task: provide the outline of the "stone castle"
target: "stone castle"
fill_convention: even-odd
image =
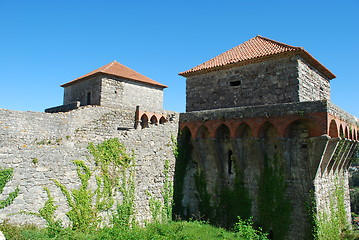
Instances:
[[[174,213],[182,218],[198,217],[223,226],[229,226],[237,220],[237,215],[246,218],[253,216],[255,223],[264,227],[274,239],[309,239],[311,235],[311,216],[308,212],[308,206],[314,201],[316,213],[330,212],[337,185],[343,186],[346,217],[350,222],[350,212],[348,178],[348,168],[359,137],[359,120],[330,103],[330,81],[336,76],[303,49],[258,36],[179,75],[186,77],[186,113],[177,113],[163,110],[163,90],[166,86],[142,75],[115,61],[72,81],[62,85],[64,89],[64,105],[47,109],[44,113],[22,112],[0,109],[0,150],[1,168],[14,168],[14,177],[4,190],[4,194],[12,191],[16,186],[20,186],[20,193],[11,206],[0,211],[1,219],[9,218],[15,222],[32,222],[32,218],[27,216],[21,217],[7,215],[22,210],[37,211],[47,199],[41,186],[48,186],[60,205],[59,214],[63,219],[67,208],[63,196],[50,179],[55,178],[70,188],[79,186],[75,166],[70,162],[78,158],[89,162],[86,147],[90,142],[98,143],[115,136],[136,154],[136,217],[140,223],[151,218],[146,191],[160,199],[164,180],[163,167],[166,158],[171,162],[174,185]],[[178,136],[178,156],[176,160],[173,154],[171,136]]]

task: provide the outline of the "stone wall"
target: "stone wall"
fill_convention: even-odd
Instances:
[[[86,79],[77,81],[76,84],[72,84],[64,88],[64,105],[74,102],[79,101],[83,107],[85,105],[89,105],[88,102],[88,96],[90,96],[90,104],[95,105],[100,105],[101,97],[101,77],[97,75]]]
[[[306,102],[286,103],[256,106],[251,106],[189,112],[180,115],[180,157],[176,163],[175,182],[175,202],[181,206],[176,208],[177,214],[187,218],[199,216],[225,226],[231,226],[239,215],[244,218],[252,216],[256,224],[260,225],[272,235],[272,239],[312,239],[310,219],[314,216],[307,213],[309,205],[314,199],[319,215],[334,206],[332,201],[335,190],[339,183],[344,191],[345,218],[350,221],[350,207],[348,181],[348,169],[351,156],[358,141],[354,134],[342,139],[338,137],[338,132],[329,129],[329,125],[338,129],[340,125],[357,133],[358,119],[340,109],[328,101],[312,101]]]
[[[312,231],[311,218],[314,217],[308,209],[314,199],[319,212],[334,206],[329,201],[335,188],[335,175],[340,177],[343,182],[345,210],[348,221],[350,221],[350,208],[347,165],[333,160],[339,167],[333,173],[320,175],[320,164],[330,138],[326,136],[314,137],[308,137],[309,131],[306,125],[297,121],[289,129],[288,138],[277,137],[274,125],[267,124],[264,129],[262,137],[252,137],[252,131],[248,125],[240,128],[238,136],[233,138],[227,125],[221,125],[217,129],[215,138],[211,137],[208,129],[203,128],[201,136],[184,139],[186,148],[182,154],[189,159],[176,165],[176,174],[180,174],[177,170],[186,169],[183,177],[175,176],[175,186],[184,186],[180,189],[174,188],[178,191],[175,196],[182,195],[176,202],[181,204],[176,213],[185,218],[198,217],[230,228],[239,215],[243,218],[253,217],[254,222],[266,231],[271,233],[272,239],[312,239]],[[187,127],[181,131],[183,136],[190,134]],[[350,151],[344,151],[347,157],[344,161],[349,161]]]
[[[298,93],[298,74],[296,58],[282,58],[242,66],[188,77],[186,83],[186,112],[200,110],[224,108],[240,106],[247,106],[291,102],[298,102],[299,98]]]
[[[330,84],[329,79],[325,77],[321,74],[315,69],[309,65],[302,59],[298,57],[299,89],[299,102],[307,101],[330,100]]]
[[[0,168],[14,168],[14,177],[6,186],[1,198],[19,186],[21,192],[12,205],[0,211],[0,219],[9,218],[12,222],[23,223],[34,223],[43,224],[43,222],[32,217],[22,215],[9,216],[22,210],[29,211],[36,211],[41,208],[47,199],[42,186],[48,187],[55,198],[56,203],[61,204],[57,214],[65,221],[65,213],[68,209],[63,195],[50,179],[56,179],[70,188],[75,188],[79,186],[79,181],[76,174],[76,169],[72,161],[77,159],[83,160],[93,167],[92,159],[86,148],[89,142],[99,143],[107,139],[117,137],[126,147],[128,152],[134,151],[136,163],[136,217],[139,222],[143,222],[151,217],[149,209],[147,192],[160,199],[164,179],[163,172],[164,163],[167,158],[171,164],[171,173],[173,173],[174,158],[172,150],[171,136],[177,136],[178,120],[178,114],[171,112],[167,112],[171,117],[171,121],[158,125],[152,125],[148,128],[139,130],[133,129],[135,109],[128,109],[116,110],[111,108],[92,106],[87,106],[70,112],[52,114],[33,112],[22,112],[0,109]]]
[[[123,79],[112,77],[102,77],[101,100],[101,106],[104,106],[118,108],[122,108],[130,106],[140,106],[140,108],[149,111],[158,111],[163,109],[163,88],[157,87]]]
[[[139,106],[143,109],[149,111],[158,111],[163,109],[163,88],[145,84],[116,77],[111,77],[103,75],[97,75],[77,82],[64,88],[64,105],[69,104],[76,101],[80,101],[81,106],[90,105],[95,105],[116,108],[120,109],[135,106]],[[88,97],[90,97],[90,104],[88,104]]]
[[[187,86],[186,90],[187,98],[187,103],[186,108],[187,112],[202,110],[244,106],[264,105],[269,104],[297,102],[324,100],[330,100],[330,87],[329,80],[321,75],[319,72],[310,66],[299,56],[293,56],[291,57],[277,58],[261,62],[206,73],[187,77]]]

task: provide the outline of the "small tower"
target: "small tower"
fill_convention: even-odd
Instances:
[[[186,78],[186,112],[180,115],[179,153],[175,173],[174,213],[185,218],[198,216],[220,225],[230,227],[236,222],[238,216],[245,218],[253,217],[254,222],[270,233],[271,239],[312,239],[313,218],[318,220],[317,224],[327,224],[331,217],[343,224],[336,226],[340,232],[341,227],[350,222],[350,212],[348,178],[348,168],[359,137],[359,123],[357,118],[345,112],[330,102],[330,82],[335,76],[302,48],[295,47],[259,36],[257,36],[208,61],[180,74]]]
[[[183,72],[179,74],[187,78],[186,83],[186,112],[210,109],[283,103],[323,100],[330,100],[330,85],[329,81],[336,76],[322,65],[306,51],[300,47],[296,47],[285,44],[261,36],[257,36],[189,70]]]
[[[134,108],[139,105],[142,110],[158,111],[163,109],[163,89],[167,87],[115,61],[112,62],[93,71],[65,84],[61,85],[64,89],[64,105],[57,107],[44,110],[47,112],[52,112],[67,111],[76,108],[80,106],[93,105],[117,108]]]

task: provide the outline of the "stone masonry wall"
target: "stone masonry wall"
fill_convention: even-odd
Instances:
[[[83,160],[93,167],[91,157],[86,148],[89,142],[99,143],[110,138],[117,137],[126,147],[129,153],[133,150],[135,155],[136,163],[136,217],[139,222],[143,222],[151,217],[149,209],[147,191],[156,197],[160,198],[164,180],[163,171],[163,166],[166,159],[170,160],[172,171],[174,160],[172,149],[171,135],[177,136],[178,121],[178,115],[172,112],[168,112],[172,120],[160,125],[152,125],[148,128],[140,130],[133,129],[135,109],[129,109],[117,110],[104,107],[88,106],[69,112],[52,114],[33,112],[22,112],[0,109],[0,168],[14,168],[14,177],[6,186],[0,198],[3,199],[19,185],[20,193],[12,205],[0,211],[0,220],[9,218],[12,222],[44,224],[44,222],[32,216],[20,215],[8,215],[22,211],[38,211],[47,199],[43,186],[48,187],[60,206],[57,212],[61,219],[66,220],[65,214],[68,209],[64,196],[50,179],[56,179],[70,188],[75,188],[79,186],[76,169],[72,162],[77,159]],[[128,127],[128,131],[118,130]]]
[[[113,77],[102,77],[101,100],[101,106],[105,106],[109,107],[120,108],[131,106],[140,106],[140,108],[149,111],[158,111],[163,109],[163,88],[143,84],[132,81],[127,80]]]
[[[298,89],[298,73],[296,56],[291,58],[284,58],[271,60],[242,66],[225,70],[221,70],[193,76],[187,78],[186,85],[186,112],[200,110],[224,108],[240,106],[247,106],[291,102],[299,102]]]
[[[99,76],[95,76],[87,79],[76,82],[76,84],[73,84],[64,88],[64,105],[77,101],[80,101],[82,106],[87,105],[87,101],[88,93],[92,94],[91,95],[90,103],[93,105],[100,105],[101,95],[100,96],[101,90],[101,79]]]
[[[176,163],[179,170],[186,169],[183,173],[176,171],[177,176],[175,184],[181,188],[174,196],[178,196],[176,203],[181,203],[181,208],[177,208],[178,214],[184,217],[192,217],[199,216],[227,227],[239,215],[244,218],[252,216],[255,223],[261,225],[265,230],[272,233],[272,239],[312,239],[311,224],[311,216],[308,211],[309,203],[315,201],[318,215],[331,210],[337,186],[341,185],[344,195],[345,214],[350,223],[350,206],[348,180],[348,171],[349,163],[357,142],[354,138],[347,139],[330,136],[328,117],[332,114],[340,119],[344,119],[349,126],[357,126],[358,122],[357,118],[343,111],[328,101],[316,101],[288,103],[197,111],[180,114],[180,131],[179,146],[186,146],[179,150],[181,158]]]
[[[299,101],[305,101],[330,100],[330,84],[329,80],[313,68],[306,64],[304,60],[298,57],[299,89]]]

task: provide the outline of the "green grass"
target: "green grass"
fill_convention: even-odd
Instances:
[[[83,233],[74,231],[67,229],[62,229],[57,235],[50,238],[46,228],[40,229],[33,226],[15,226],[5,222],[0,225],[0,229],[8,240],[20,240],[51,239],[96,240],[94,239],[109,240],[163,240],[169,239],[174,240],[191,240],[230,239],[241,239],[245,240],[254,239],[263,240],[267,239],[265,235],[253,229],[251,224],[245,225],[245,228],[236,228],[238,231],[228,231],[222,228],[215,227],[203,222],[194,221],[194,222],[179,221],[159,224],[149,224],[145,227],[135,227],[129,230],[122,230],[114,228],[106,228],[90,233]],[[247,224],[242,222],[239,224]]]

